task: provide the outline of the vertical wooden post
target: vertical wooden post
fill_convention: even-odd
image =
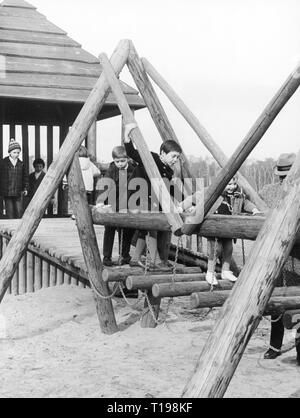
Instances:
[[[15,138],[16,134],[16,126],[14,124],[10,124],[9,127],[9,140],[12,139],[17,139]]]
[[[42,261],[42,288],[48,288],[50,284],[50,277],[49,275],[50,271],[50,267],[47,261],[43,260]]]
[[[42,261],[40,257],[38,256],[34,256],[34,291],[37,291],[41,289],[42,287]]]
[[[28,125],[22,125],[22,158],[25,168],[26,172],[29,173],[29,168],[30,170],[29,163],[29,140]]]
[[[121,118],[121,145],[124,145],[125,135],[124,137],[125,131],[125,124],[123,116]],[[134,113],[132,110],[133,114],[134,116]]]
[[[300,151],[295,162],[286,179],[281,194],[280,199],[276,207],[270,214],[260,231],[245,265],[234,288],[222,309],[198,361],[195,372],[187,384],[183,394],[184,397],[218,398],[223,397],[238,365],[244,351],[264,312],[277,280],[294,244],[300,225]]]
[[[161,89],[164,92],[171,102],[184,118],[195,132],[201,141],[211,153],[221,167],[225,165],[228,159],[222,150],[207,131],[200,123],[196,116],[189,109],[182,100],[162,76],[158,72],[144,57],[141,60],[147,73],[151,78]],[[266,205],[248,181],[244,178],[240,172],[238,174],[239,184],[245,191],[258,208],[263,211],[267,209]]]
[[[102,332],[106,334],[111,334],[118,331],[112,303],[112,301],[109,297],[110,292],[107,283],[102,280],[102,263],[92,219],[91,211],[88,204],[78,157],[78,152],[75,157],[70,169],[69,176],[69,181],[70,197],[73,210],[75,214],[79,237],[88,273],[89,280],[92,286],[94,296],[96,303],[96,307],[100,325]]]
[[[25,251],[20,261],[19,266],[19,294],[21,295],[26,293],[27,272],[26,261],[26,255],[27,255],[26,251]]]
[[[204,215],[205,217],[223,191],[227,184],[239,169],[251,152],[259,142],[274,120],[279,113],[298,88],[300,84],[300,65],[288,78],[281,88],[264,110],[252,128],[224,167],[220,171],[216,177],[214,182],[208,189],[205,194],[204,211]],[[202,213],[201,216],[196,215],[191,218],[187,218],[181,232],[190,235],[194,230],[196,225],[202,222]],[[200,214],[201,210],[196,211]],[[200,208],[202,209],[203,201]]]
[[[48,170],[52,163],[53,159],[53,127],[51,126],[47,126],[47,170]],[[53,216],[53,204],[49,204],[47,208],[47,211],[48,215]]]
[[[92,124],[87,136],[87,147],[89,155],[90,156],[96,161],[97,159],[97,123],[95,120]]]
[[[68,189],[63,190],[62,188],[62,184],[61,184],[58,191],[58,215],[63,216],[67,216],[69,212],[68,207]],[[69,131],[69,126],[67,125],[64,125],[60,126],[60,132],[59,139],[60,147],[62,146],[65,139]]]
[[[59,268],[57,268],[57,285],[60,286],[64,284],[64,276],[63,278],[64,274],[63,271]]]
[[[33,254],[29,251],[27,251],[27,293],[33,293],[34,291],[34,265]]]
[[[41,150],[40,133],[40,127],[39,125],[35,125],[35,158],[41,158]]]
[[[183,223],[180,216],[173,203],[169,193],[163,181],[153,158],[139,128],[136,128],[131,133],[131,137],[136,145],[148,176],[150,180],[155,194],[163,209],[173,230],[176,231],[177,226],[182,225]],[[126,124],[136,123],[126,99],[109,61],[105,54],[101,54],[99,57],[103,68],[103,72],[110,85]]]
[[[86,136],[89,128],[99,113],[109,93],[109,86],[105,76],[101,74],[96,84],[82,108],[54,162],[50,166],[41,184],[27,208],[17,230],[12,237],[5,255],[0,262],[0,302],[1,302],[9,285],[15,270],[23,253],[28,245],[41,220],[46,209],[54,193],[57,189],[69,167],[72,161],[73,156]],[[119,75],[127,60],[129,48],[129,42],[125,40],[120,42],[111,59],[116,74]]]
[[[52,264],[50,264],[50,273],[49,271],[50,281],[49,286],[52,287],[56,286],[56,267]]]
[[[149,79],[142,63],[131,41],[129,55],[127,64],[130,72],[140,92],[163,141],[169,140],[171,139],[179,143],[179,141],[166,114],[152,85]],[[183,152],[183,170],[184,168],[183,176],[189,178],[194,178],[193,177],[189,164],[188,159]]]

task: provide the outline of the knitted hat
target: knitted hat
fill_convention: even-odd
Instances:
[[[8,153],[10,153],[14,150],[18,149],[21,150],[21,146],[20,145],[15,139],[11,139],[9,145],[8,149]]]
[[[274,172],[274,173],[279,176],[286,176],[288,173],[294,162],[296,158],[296,155],[293,153],[284,153],[279,156]]]

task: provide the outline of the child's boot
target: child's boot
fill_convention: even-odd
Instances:
[[[236,282],[237,278],[238,277],[234,276],[233,272],[229,270],[222,270],[221,274],[221,278],[224,280],[228,280],[232,282]]]
[[[218,285],[218,281],[214,272],[209,272],[209,270],[206,274],[205,278],[208,284],[209,283],[211,285],[216,286]]]

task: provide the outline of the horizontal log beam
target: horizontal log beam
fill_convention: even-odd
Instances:
[[[126,286],[128,290],[138,289],[142,290],[151,289],[153,285],[158,284],[169,283],[173,283],[173,280],[175,283],[186,282],[197,282],[205,280],[205,274],[203,273],[198,274],[197,272],[193,274],[177,274],[173,278],[173,274],[155,275],[151,275],[143,276],[145,275],[135,276],[129,276],[126,281]],[[220,275],[217,276],[220,278]]]
[[[204,237],[234,238],[250,240],[255,240],[266,219],[264,216],[216,215],[208,215],[200,226],[196,229],[195,233]],[[164,231],[170,230],[170,227],[164,214],[148,213],[130,214],[120,213],[108,214],[100,213],[95,206],[92,209],[94,223],[100,225],[121,227],[126,227],[136,229]],[[297,232],[295,247],[300,248],[300,231]]]
[[[142,276],[144,271],[143,268],[138,267],[134,267],[128,268],[129,267],[115,266],[117,267],[105,268],[103,269],[102,276],[103,280],[109,282],[113,282],[120,281],[125,282],[129,276]],[[177,274],[193,274],[197,273],[197,274],[201,273],[201,269],[198,267],[191,267],[177,266]],[[160,271],[155,271],[148,274],[152,276],[155,275],[161,275],[164,273]]]
[[[300,309],[296,309],[298,310],[290,310],[285,312],[283,316],[283,323],[285,328],[290,330],[296,327],[297,327],[298,324],[300,324]]]
[[[152,290],[152,294],[156,297],[164,298],[165,297],[173,297],[188,296],[196,292],[210,292],[211,286],[206,282],[196,282],[161,283],[157,283],[153,285]],[[216,288],[224,291],[231,290],[233,286],[231,282],[227,280],[219,280],[219,284]]]
[[[266,310],[264,314],[269,314],[273,312],[283,312],[289,309],[296,309],[300,308],[300,285],[295,287],[285,287],[275,288]],[[205,293],[201,292],[193,293],[190,299],[192,309],[193,308],[204,308],[221,307],[225,302],[228,298],[230,294],[230,290],[226,290],[222,291],[217,291]],[[282,300],[282,306],[280,305]]]

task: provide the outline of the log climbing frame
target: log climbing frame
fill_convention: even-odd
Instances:
[[[107,281],[103,281],[102,272],[103,268],[100,253],[95,236],[93,218],[86,200],[82,177],[80,172],[77,151],[94,123],[111,89],[115,96],[125,124],[136,123],[133,114],[119,85],[118,78],[124,66],[127,65],[161,136],[163,141],[173,139],[179,142],[149,79],[148,75],[158,84],[208,148],[222,168],[205,195],[204,201],[198,204],[204,206],[204,211],[195,212],[200,216],[183,219],[175,208],[170,206],[168,193],[161,193],[161,189],[164,185],[147,145],[138,126],[130,132],[130,136],[137,148],[158,199],[165,213],[170,228],[175,235],[192,234],[209,212],[229,181],[237,172],[250,153],[259,142],[280,111],[298,88],[300,83],[300,66],[292,73],[262,113],[231,158],[227,158],[198,120],[146,59],[140,59],[131,40],[123,40],[119,44],[109,60],[104,53],[100,57],[103,70],[94,88],[66,137],[58,154],[49,168],[41,186],[28,206],[19,225],[9,242],[0,262],[0,303],[10,286],[16,270],[50,202],[52,196],[59,186],[65,174],[68,174],[71,196],[71,200],[77,221],[77,226],[88,274],[88,278],[94,293],[101,331],[110,335],[118,330]],[[184,390],[182,397],[223,397],[246,346],[268,305],[277,278],[294,245],[300,222],[300,152],[293,166],[285,181],[280,201],[275,209],[269,213],[258,234],[256,242],[236,284],[228,296],[211,334],[200,356],[194,372]],[[265,211],[266,206],[246,180],[238,173],[239,181],[260,210]],[[185,157],[182,168],[185,177],[192,178],[187,159]]]

